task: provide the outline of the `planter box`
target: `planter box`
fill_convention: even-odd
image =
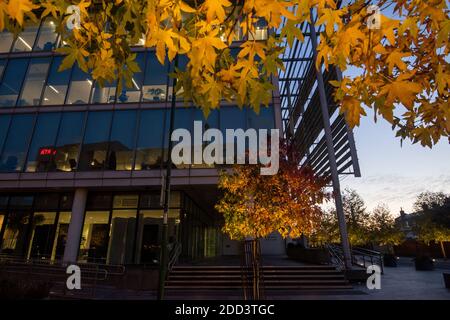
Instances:
[[[434,263],[432,259],[428,257],[417,257],[414,259],[415,263],[415,267],[417,271],[430,271],[434,269]]]
[[[449,289],[450,289],[450,273],[443,273],[444,283],[446,288]]]
[[[331,258],[329,253],[327,249],[316,248],[308,249],[297,247],[287,247],[287,254],[290,259],[302,262],[314,264],[331,264]]]

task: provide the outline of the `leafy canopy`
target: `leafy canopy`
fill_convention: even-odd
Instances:
[[[44,0],[40,1],[22,0],[0,0],[0,30],[6,28],[17,33],[23,26],[25,18],[36,19],[51,15],[59,22],[57,30],[67,47],[57,50],[67,55],[61,69],[69,68],[76,61],[84,71],[91,70],[94,78],[101,84],[119,79],[119,93],[123,84],[132,87],[132,74],[139,70],[130,47],[142,41],[147,47],[154,47],[159,61],[173,60],[176,55],[186,55],[188,62],[186,70],[176,72],[178,83],[177,91],[202,108],[205,114],[218,107],[221,99],[237,101],[240,106],[248,105],[258,111],[261,105],[266,105],[271,101],[272,78],[283,65],[279,58],[284,49],[284,40],[291,46],[295,38],[303,42],[303,35],[298,27],[301,23],[310,21],[310,9],[317,13],[316,27],[323,26],[318,50],[317,67],[335,65],[345,72],[350,66],[362,71],[359,75],[348,75],[332,84],[337,88],[335,98],[351,127],[359,125],[361,117],[366,115],[368,107],[374,109],[376,117],[380,116],[392,124],[401,139],[410,139],[425,146],[431,146],[450,134],[450,106],[448,101],[450,80],[449,47],[450,19],[446,0],[381,0],[377,1],[357,0],[346,1],[339,7],[336,0],[193,0],[189,1],[175,0]],[[70,16],[66,14],[67,6],[77,3],[81,13],[81,28],[72,30],[64,28]],[[369,28],[374,17],[369,4],[377,4],[384,12],[390,9],[392,15],[381,14],[379,29]],[[266,41],[257,41],[255,35],[262,19],[271,30],[278,30],[279,36],[272,32]],[[239,30],[246,36],[240,44],[240,53],[232,55],[229,48]]]
[[[236,165],[231,172],[224,171],[220,178],[219,187],[223,192],[223,196],[215,207],[218,212],[223,214],[225,222],[223,230],[232,239],[243,239],[249,237],[257,239],[266,237],[273,232],[278,231],[284,238],[288,237],[295,238],[303,235],[310,235],[318,226],[322,212],[319,205],[330,196],[324,190],[326,181],[317,178],[309,168],[298,168],[299,157],[289,148],[284,143],[281,149],[280,166],[277,175],[261,175],[259,165]]]

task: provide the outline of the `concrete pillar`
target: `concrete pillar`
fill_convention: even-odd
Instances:
[[[78,253],[83,225],[86,203],[88,193],[87,189],[80,188],[75,190],[74,198],[73,201],[71,219],[68,231],[68,235],[64,252],[63,263],[75,263],[77,260]]]

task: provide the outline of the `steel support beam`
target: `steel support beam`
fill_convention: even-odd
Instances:
[[[329,115],[327,99],[322,71],[316,68],[316,73],[318,84],[318,88],[323,121],[330,167],[331,179],[332,177],[333,190],[339,226],[345,266],[347,270],[352,269],[351,254],[346,223],[344,214],[342,197],[340,188],[340,184],[335,153]],[[317,57],[317,37],[314,22],[315,21],[312,9],[311,9],[310,14],[312,23],[310,23],[310,28],[314,61]]]

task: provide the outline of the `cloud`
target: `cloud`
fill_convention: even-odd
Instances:
[[[372,175],[361,178],[351,178],[345,179],[342,183],[342,188],[350,188],[354,189],[359,193],[366,203],[368,209],[371,210],[380,203],[386,203],[389,207],[393,215],[397,216],[401,207],[407,212],[412,210],[413,204],[418,194],[425,191],[442,192],[450,193],[450,174],[414,176],[391,174],[380,174],[378,175]]]

